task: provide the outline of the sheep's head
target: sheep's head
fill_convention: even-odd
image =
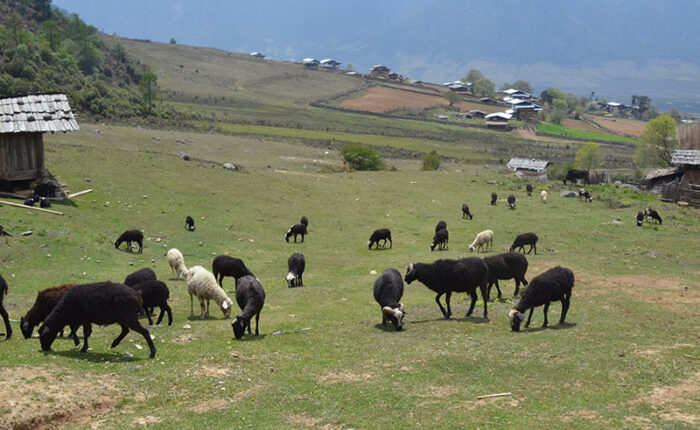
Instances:
[[[119,248],[119,246],[121,243],[121,242],[118,238],[115,242],[115,248]]]
[[[404,281],[409,284],[415,280],[416,278],[415,272],[414,263],[411,263],[407,269],[405,276]]]
[[[250,320],[243,319],[237,316],[232,322],[232,326],[235,338],[240,339],[244,334],[247,327],[250,322]]]
[[[395,327],[398,332],[402,330],[403,319],[405,315],[404,306],[401,302],[397,308],[392,308],[388,306],[383,306],[382,311],[383,315],[389,319]]]
[[[470,252],[474,252],[476,248],[475,247],[474,245],[470,245],[469,248]]]
[[[436,241],[435,240],[431,243],[430,248],[431,252],[435,250],[434,249],[436,245]]]
[[[519,331],[521,322],[524,320],[525,316],[524,314],[520,312],[516,309],[512,309],[509,314],[509,318],[512,331],[518,332]]]
[[[41,347],[43,351],[49,351],[53,342],[58,334],[58,330],[55,330],[46,325],[42,325],[39,331]]]
[[[369,240],[367,243],[369,249],[371,250],[372,244],[373,244],[372,240]]]
[[[27,339],[31,337],[34,326],[27,321],[24,317],[22,317],[20,323],[20,327],[24,337]]]
[[[221,304],[220,306],[221,310],[223,313],[225,318],[229,318],[232,310],[232,301],[230,298],[226,298]]]
[[[294,287],[296,277],[294,273],[290,271],[286,276],[287,284],[288,282],[288,287],[290,288]]]

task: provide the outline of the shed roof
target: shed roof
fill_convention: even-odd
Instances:
[[[677,166],[666,168],[658,169],[649,173],[645,176],[645,180],[649,180],[669,176],[678,174],[682,172],[682,168]]]
[[[506,121],[511,119],[512,115],[508,114],[504,112],[495,112],[497,113],[492,113],[485,116],[486,119],[488,120],[492,119],[496,120],[501,119],[506,120]]]
[[[671,164],[700,165],[700,150],[675,150],[672,155]]]
[[[511,169],[527,169],[531,170],[540,171],[544,170],[552,163],[549,161],[543,160],[520,158],[512,158],[507,164],[506,166]]]
[[[0,99],[0,133],[40,132],[75,131],[80,129],[75,119],[65,94],[44,94],[10,98]]]

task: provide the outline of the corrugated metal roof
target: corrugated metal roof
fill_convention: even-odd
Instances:
[[[700,165],[700,150],[675,150],[672,156],[671,164],[675,164]]]
[[[485,116],[486,119],[488,120],[492,118],[500,118],[506,120],[510,120],[513,116],[504,112],[495,112],[497,113],[492,113]]]
[[[44,94],[42,95],[32,95],[21,97],[0,99],[0,133],[75,131],[80,129],[75,119],[65,94]]]
[[[527,169],[537,171],[542,171],[546,169],[551,163],[550,161],[533,159],[517,158],[513,158],[507,163],[507,167],[511,169]]]

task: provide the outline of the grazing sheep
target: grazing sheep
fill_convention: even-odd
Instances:
[[[511,210],[514,210],[515,208],[516,197],[512,194],[511,194],[507,197],[507,201]]]
[[[526,184],[526,191],[528,196],[531,196],[533,189],[532,185],[530,184]]]
[[[436,233],[441,230],[446,229],[446,222],[442,220],[438,222],[435,228],[435,231]]]
[[[546,190],[542,190],[540,194],[541,198],[541,201],[546,204],[547,202],[547,200],[548,194]]]
[[[488,297],[490,297],[490,292],[493,285],[497,288],[499,300],[502,296],[498,280],[503,280],[514,279],[516,283],[516,287],[513,296],[517,296],[521,282],[526,287],[528,283],[525,278],[525,274],[527,270],[528,264],[526,257],[518,253],[509,252],[484,258],[483,260],[488,267]]]
[[[437,245],[439,250],[443,250],[448,249],[449,235],[448,230],[442,229],[435,233],[433,240],[430,246],[431,253],[435,248]]]
[[[187,267],[185,266],[183,254],[176,248],[171,248],[167,253],[167,259],[172,272],[178,277],[175,279],[181,279],[183,274],[187,271]]]
[[[4,306],[4,296],[7,295],[9,290],[8,285],[2,276],[0,276],[0,314],[2,317],[5,325],[6,333],[5,332],[6,339],[10,339],[12,334],[12,329],[10,323],[8,314]]]
[[[649,207],[645,209],[644,213],[645,217],[650,218],[655,220],[660,224],[662,224],[662,219],[657,211]]]
[[[299,223],[304,225],[307,229],[309,223],[308,218],[306,216],[302,216]]]
[[[539,306],[544,305],[544,322],[542,328],[547,327],[548,322],[547,318],[547,314],[549,306],[552,301],[562,301],[562,310],[559,324],[563,324],[569,307],[572,290],[574,283],[574,274],[570,269],[557,266],[533,278],[530,284],[525,290],[518,304],[510,311],[509,316],[512,331],[519,331],[520,325],[524,317],[524,313],[528,308],[530,311],[525,327],[529,327],[534,308]]]
[[[235,281],[235,285],[238,285],[239,280],[244,276],[255,276],[246,266],[242,260],[238,258],[223,255],[215,257],[212,263],[212,272],[218,283],[223,288],[223,278],[226,276],[234,277]]]
[[[242,312],[236,316],[232,322],[232,326],[235,338],[239,339],[243,336],[246,328],[248,329],[248,333],[251,334],[250,320],[254,315],[256,320],[256,326],[255,335],[259,336],[259,329],[258,329],[260,313],[264,305],[265,297],[264,289],[258,279],[251,275],[242,277],[236,289],[236,300]]]
[[[35,205],[36,201],[33,197],[28,197],[24,200],[23,204],[27,206],[33,207]]]
[[[195,229],[195,224],[194,220],[190,215],[186,216],[185,225],[186,230],[190,231],[194,231]]]
[[[156,280],[149,280],[132,287],[135,290],[141,292],[144,309],[151,309],[159,306],[161,312],[155,325],[160,325],[166,311],[168,316],[168,325],[172,325],[173,320],[172,311],[167,302],[169,298],[169,290],[167,286],[164,282]],[[150,312],[145,312],[149,322],[149,325],[153,325],[153,323]]]
[[[187,283],[187,287],[191,302],[191,316],[194,316],[193,299],[195,295],[200,301],[200,320],[209,316],[209,304],[212,299],[219,306],[226,319],[230,317],[233,302],[226,294],[222,288],[218,285],[216,279],[213,274],[201,266],[194,266],[185,273]]]
[[[384,270],[375,282],[373,289],[374,298],[378,303],[382,312],[382,325],[386,325],[386,320],[389,319],[397,331],[401,331],[405,313],[403,303],[400,303],[404,289],[404,282],[398,270],[391,268]]]
[[[381,247],[384,248],[387,241],[388,240],[390,244],[390,248],[394,247],[393,246],[390,229],[386,228],[381,228],[383,229],[378,229],[373,232],[369,239],[368,243],[368,247],[371,251],[373,244],[376,244],[376,249],[379,249],[380,245],[379,246],[379,241],[383,241]]]
[[[305,269],[305,259],[303,254],[299,253],[293,253],[288,259],[288,273],[286,277],[287,282],[289,288],[303,286],[303,280],[302,276]]]
[[[577,180],[582,179],[586,185],[590,185],[589,171],[572,169],[567,172],[566,176],[563,180],[563,184],[566,185],[568,180],[576,184]]]
[[[463,204],[462,207],[462,219],[468,218],[471,220],[473,217],[471,213],[470,212],[469,206],[467,204]]]
[[[584,197],[585,193],[586,190],[584,188],[580,188],[578,192],[578,198],[580,202]]]
[[[641,227],[643,223],[645,217],[644,212],[641,212],[640,210],[636,216],[636,225],[639,227]]]
[[[79,285],[69,290],[46,318],[39,330],[40,340],[42,350],[49,351],[57,333],[67,325],[74,331],[79,327],[83,326],[84,342],[81,351],[85,353],[88,349],[88,339],[92,332],[92,324],[102,325],[119,324],[122,330],[118,337],[111,343],[111,348],[116,347],[131,329],[143,335],[150,349],[150,358],[155,358],[156,350],[149,332],[139,323],[138,314],[142,306],[141,294],[122,284],[107,282]]]
[[[53,309],[70,289],[78,284],[65,284],[60,286],[45,289],[39,292],[33,306],[20,320],[20,326],[23,336],[27,339],[31,337],[34,327],[43,322]],[[80,342],[74,332],[69,335],[73,338],[76,345]],[[60,336],[63,336],[63,329],[60,329]]]
[[[12,234],[9,233],[5,230],[4,229],[2,225],[0,225],[0,236],[7,236],[12,237]]]
[[[133,287],[144,282],[157,279],[155,272],[149,268],[142,268],[128,275],[125,279],[123,283],[128,286]]]
[[[491,205],[496,205],[497,199],[497,194],[496,192],[492,192],[491,195]]]
[[[488,249],[488,245],[491,244],[493,247],[493,242],[494,234],[492,230],[484,230],[476,235],[474,240],[470,246],[469,244],[469,251],[473,252],[478,249],[483,249],[485,253]]]
[[[584,193],[584,197],[585,201],[592,202],[592,195],[590,191],[586,190]]]
[[[409,284],[417,279],[437,294],[435,300],[445,318],[449,319],[451,315],[450,299],[452,292],[466,292],[472,299],[471,304],[466,316],[471,316],[477,299],[476,287],[479,287],[484,301],[484,319],[487,319],[487,296],[488,268],[481,258],[472,257],[458,260],[452,260],[448,259],[438,260],[431,264],[417,263],[411,263],[408,268],[404,280]],[[447,310],[442,305],[439,299],[444,293],[446,297]]]
[[[122,242],[126,242],[128,246],[128,251],[131,252],[132,248],[132,242],[136,242],[139,246],[139,251],[137,252],[141,255],[143,247],[143,233],[139,230],[129,230],[122,233],[115,242],[115,248],[118,249]]]
[[[42,197],[39,199],[40,207],[43,208],[47,208],[51,207],[51,202],[46,198]]]
[[[288,243],[290,238],[293,234],[294,238],[294,243],[298,242],[297,241],[297,235],[301,235],[301,242],[304,243],[304,237],[307,233],[307,229],[306,225],[300,223],[294,225],[290,228],[286,234],[285,239]]]
[[[538,238],[536,234],[530,232],[528,233],[524,233],[517,236],[509,250],[510,252],[514,252],[518,247],[524,254],[525,252],[524,248],[526,244],[531,246],[527,253],[528,254],[534,250],[535,255],[537,254],[536,245]]]

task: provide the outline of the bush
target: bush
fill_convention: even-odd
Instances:
[[[369,170],[376,171],[384,168],[384,163],[379,153],[372,148],[359,145],[347,145],[340,150],[345,163],[355,170]]]
[[[439,156],[435,150],[432,150],[431,152],[423,156],[422,170],[427,171],[432,171],[437,170],[440,166],[441,162]]]

